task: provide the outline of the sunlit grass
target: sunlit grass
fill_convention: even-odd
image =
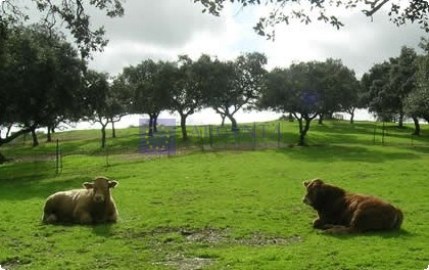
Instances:
[[[118,130],[118,138],[109,140],[110,152],[108,164],[97,143],[99,134],[95,131],[77,131],[79,140],[73,140],[73,132],[56,134],[63,142],[63,167],[61,175],[56,175],[54,160],[39,160],[37,155],[46,155],[41,149],[55,151],[55,144],[42,144],[40,149],[33,149],[27,144],[14,144],[1,151],[17,160],[0,166],[0,264],[7,269],[303,269],[382,269],[424,269],[429,263],[429,252],[427,247],[429,214],[428,205],[427,165],[429,161],[429,142],[426,129],[416,145],[409,142],[409,129],[394,130],[397,136],[387,137],[385,145],[373,143],[372,123],[361,123],[351,126],[344,122],[328,122],[323,126],[314,125],[308,136],[309,147],[289,147],[297,137],[296,125],[283,122],[285,147],[251,151],[201,151],[197,146],[193,151],[170,157],[147,158],[138,153],[138,129]],[[388,200],[403,210],[405,218],[402,230],[398,232],[376,233],[354,236],[332,236],[321,234],[310,227],[316,212],[301,202],[304,191],[302,180],[318,177],[352,191],[376,195]],[[104,175],[119,180],[120,186],[112,191],[119,207],[120,219],[117,224],[92,226],[48,226],[40,224],[44,200],[51,192],[78,187],[95,175]]]

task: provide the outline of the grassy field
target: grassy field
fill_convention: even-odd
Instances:
[[[63,156],[62,174],[56,175],[52,157],[56,145],[43,143],[37,149],[19,141],[0,150],[15,161],[0,166],[0,265],[7,269],[220,269],[281,269],[396,270],[425,269],[429,263],[429,189],[428,180],[429,148],[429,129],[423,125],[423,135],[418,138],[409,136],[411,128],[399,129],[388,125],[385,144],[381,145],[379,133],[372,123],[358,123],[352,126],[344,122],[327,122],[324,126],[313,125],[308,137],[309,147],[291,147],[297,138],[296,123],[282,122],[282,147],[252,151],[201,151],[199,147],[178,144],[186,149],[177,156],[149,158],[138,153],[138,128],[118,130],[118,138],[109,140],[109,154],[107,163],[105,153],[99,150],[98,131],[78,131],[55,134],[60,139]],[[301,202],[305,191],[302,182],[316,176],[352,191],[376,195],[388,200],[403,210],[405,216],[402,231],[339,236],[326,235],[312,229],[311,224],[317,213]],[[40,221],[44,199],[54,191],[75,188],[96,175],[105,175],[119,181],[119,186],[112,191],[119,209],[120,219],[117,224],[90,226],[62,226],[42,225]]]

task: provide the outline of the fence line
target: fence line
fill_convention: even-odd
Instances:
[[[284,120],[272,123],[241,124],[238,129],[232,130],[230,126],[217,126],[213,125],[197,126],[187,126],[189,142],[182,142],[180,127],[167,128],[162,126],[150,137],[142,129],[128,130],[114,139],[108,139],[104,149],[99,149],[99,134],[95,132],[83,132],[59,134],[53,143],[34,148],[30,146],[31,136],[23,136],[9,145],[2,146],[5,156],[26,162],[37,161],[47,162],[57,176],[67,170],[67,163],[63,165],[63,159],[69,155],[79,155],[98,158],[95,167],[108,170],[112,162],[121,162],[121,160],[137,160],[158,158],[164,156],[178,155],[196,151],[243,150],[270,149],[284,148],[295,144],[298,140],[298,132],[296,124],[290,124]],[[307,135],[306,139],[309,145],[338,144],[356,144],[423,147],[429,146],[427,135],[428,131],[426,125],[422,127],[423,136],[412,135],[412,125],[402,129],[395,126],[391,123],[376,122],[372,124],[365,123],[352,125],[341,121],[335,121],[325,125],[318,126],[314,123]],[[147,151],[142,150],[143,143],[152,150],[151,154]],[[20,149],[15,151],[16,146]]]

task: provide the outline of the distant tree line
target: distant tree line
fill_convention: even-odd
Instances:
[[[405,116],[414,119],[416,136],[420,133],[419,119],[429,120],[429,67],[428,44],[424,39],[421,45],[427,52],[420,56],[412,49],[403,47],[399,56],[374,66],[358,81],[354,72],[337,59],[296,63],[286,68],[275,68],[269,71],[264,68],[267,62],[265,55],[256,52],[243,54],[233,60],[223,61],[207,55],[201,55],[196,61],[185,55],[178,56],[177,61],[162,61],[144,60],[138,65],[125,67],[121,73],[112,78],[109,74],[87,69],[86,60],[61,34],[37,25],[26,27],[14,24],[3,24],[0,43],[0,147],[24,134],[32,133],[34,147],[39,144],[35,131],[39,128],[46,128],[48,142],[60,123],[86,120],[101,124],[101,147],[105,147],[107,125],[112,125],[112,136],[115,136],[114,124],[127,114],[147,114],[150,120],[150,134],[157,133],[157,118],[162,111],[178,112],[183,139],[187,140],[186,123],[188,116],[204,108],[212,108],[218,113],[223,124],[225,119],[230,119],[232,131],[240,129],[234,115],[241,109],[269,109],[292,115],[299,123],[299,144],[303,145],[312,120],[317,118],[322,125],[324,119],[332,118],[335,112],[348,112],[353,123],[355,108],[367,108],[383,120],[397,120],[401,127]],[[0,153],[0,163],[6,159]],[[19,129],[10,133],[12,127]]]

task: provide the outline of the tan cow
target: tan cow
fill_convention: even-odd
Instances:
[[[118,214],[115,203],[110,193],[110,188],[117,186],[118,182],[101,176],[95,178],[93,182],[87,182],[83,183],[84,189],[77,189],[66,191],[60,191],[49,196],[45,202],[44,211],[42,222],[47,223],[71,223],[88,224],[112,222],[116,222],[117,220]]]

